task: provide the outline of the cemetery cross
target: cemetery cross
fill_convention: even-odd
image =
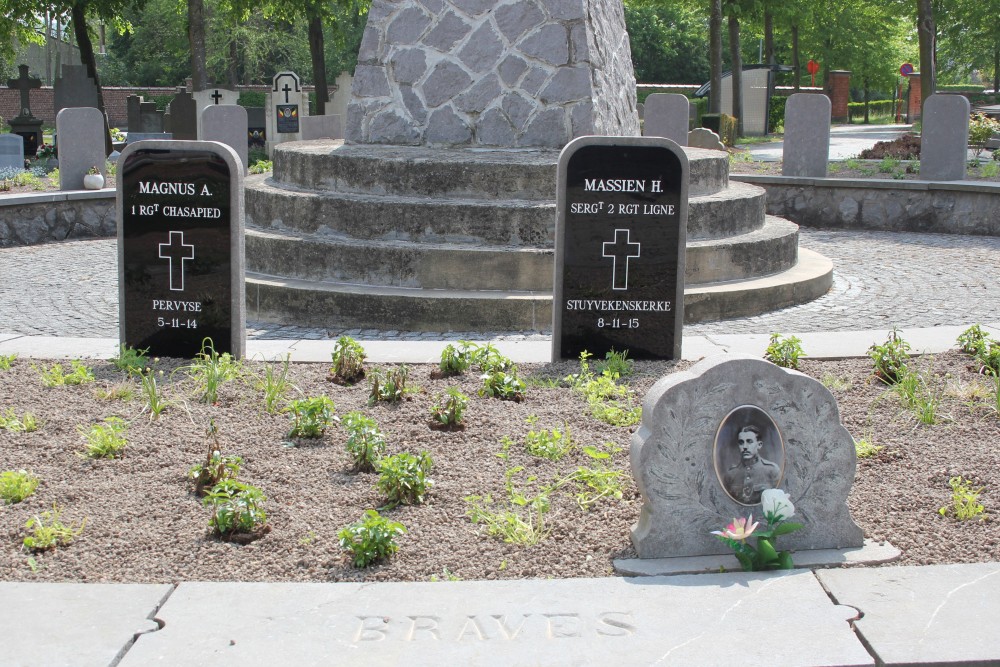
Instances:
[[[34,88],[40,88],[42,84],[40,79],[31,77],[28,75],[29,66],[23,64],[19,66],[20,75],[18,79],[10,79],[7,84],[9,88],[15,88],[20,90],[20,104],[21,108],[20,115],[27,117],[31,115],[29,102],[30,96],[30,90]]]

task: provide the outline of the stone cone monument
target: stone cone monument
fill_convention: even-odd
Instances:
[[[575,137],[588,135],[639,136],[634,77],[621,3],[611,0],[376,0],[371,4],[348,109],[345,140],[291,141],[275,148],[273,176],[249,176],[246,191],[246,251],[248,318],[309,326],[444,331],[543,330],[551,327],[558,150]],[[686,322],[754,314],[807,301],[829,290],[833,267],[826,259],[798,248],[798,226],[765,214],[763,188],[728,181],[728,155],[719,151],[687,149],[691,171],[685,303]]]

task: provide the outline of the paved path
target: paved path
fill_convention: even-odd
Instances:
[[[1000,238],[928,234],[858,231],[826,231],[801,228],[801,245],[833,259],[835,269],[834,286],[828,294],[810,303],[754,317],[693,325],[685,328],[687,335],[794,333],[882,329],[892,327],[928,327],[979,323],[996,320],[996,304],[1000,302],[1000,283],[995,275],[1000,264]],[[114,240],[94,240],[0,249],[0,332],[51,336],[116,337],[118,329],[116,252]],[[322,339],[347,333],[359,339],[428,340],[503,338],[517,340],[545,339],[548,332],[474,334],[458,332],[390,332],[357,329],[332,330],[248,323],[249,339]]]
[[[831,129],[829,159],[834,160],[842,160],[852,157],[857,157],[862,150],[872,147],[876,142],[893,140],[911,130],[911,125],[834,125]],[[755,160],[768,161],[777,161],[782,160],[783,142],[775,142],[748,146],[749,151]]]

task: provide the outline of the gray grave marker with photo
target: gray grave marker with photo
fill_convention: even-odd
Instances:
[[[268,100],[266,108],[266,146],[270,156],[275,145],[287,141],[297,141],[302,139],[301,118],[308,115],[308,95],[302,90],[300,78],[294,72],[284,71],[275,75],[272,80],[272,89],[268,94]]]
[[[643,500],[639,520],[632,530],[632,540],[641,559],[726,554],[731,550],[710,532],[722,529],[736,517],[760,516],[760,492],[768,487],[786,490],[796,510],[792,520],[805,524],[802,530],[779,537],[779,549],[842,549],[863,546],[863,533],[850,516],[846,500],[855,476],[856,456],[853,438],[841,422],[835,397],[818,381],[794,370],[787,370],[753,356],[723,355],[703,360],[686,371],[670,375],[657,382],[644,397],[641,427],[632,437],[630,455],[632,472]],[[755,429],[758,446],[752,458],[744,456],[738,440]]]
[[[831,101],[825,94],[795,93],[787,99],[785,113],[782,164],[782,176],[817,177],[826,177],[828,169],[830,137]]]
[[[206,106],[202,111],[202,119],[201,124],[204,141],[218,141],[231,147],[237,154],[243,167],[244,177],[248,172],[248,118],[246,110],[242,107],[237,105]]]
[[[923,106],[921,141],[920,179],[935,181],[964,180],[968,158],[968,144],[970,108],[970,101],[962,95],[942,94],[933,94],[924,101]]]
[[[140,349],[150,348],[150,355],[192,358],[200,351],[205,337],[211,338],[217,353],[228,352],[239,358],[245,355],[244,219],[243,170],[237,155],[230,147],[217,142],[157,141],[128,145],[120,156],[117,190],[120,343]]]
[[[554,281],[552,359],[577,358],[584,349],[601,359],[608,350],[628,351],[632,358],[668,359],[681,357],[688,176],[688,160],[682,149],[669,139],[628,137],[582,137],[569,143],[560,155],[557,176],[556,268]]]
[[[24,142],[23,138],[15,134],[0,134],[0,170],[14,168],[12,169],[23,170],[24,166]]]
[[[82,107],[80,108],[66,108],[60,111],[56,119],[56,132],[62,139],[59,143],[59,172],[60,190],[77,190],[83,188],[83,178],[91,168],[96,166],[102,175],[106,175],[106,157],[104,126],[104,115],[95,107]]]
[[[57,115],[64,108],[84,107],[98,108],[98,102],[97,88],[93,79],[88,76],[86,65],[73,65],[63,64],[61,76],[56,79],[53,86],[54,109]]]
[[[667,138],[682,146],[686,146],[688,142],[688,133],[690,118],[690,102],[686,96],[678,94],[667,94],[660,93],[648,95],[645,103],[643,136],[655,136]]]

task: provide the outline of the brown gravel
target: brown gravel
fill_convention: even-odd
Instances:
[[[122,381],[122,375],[106,362],[91,363],[98,381],[78,387],[44,388],[34,367],[52,363],[18,359],[9,371],[0,371],[0,411],[31,412],[44,422],[37,433],[0,432],[0,470],[29,469],[42,479],[36,494],[20,504],[0,507],[0,580],[101,582],[426,580],[451,575],[465,579],[610,576],[613,557],[634,557],[628,532],[641,506],[627,466],[631,428],[611,427],[586,415],[586,403],[569,389],[545,387],[540,382],[576,371],[576,363],[522,366],[521,375],[533,383],[521,404],[474,396],[480,382],[474,372],[459,378],[431,379],[429,366],[412,367],[409,385],[421,387],[401,404],[366,407],[367,385],[344,387],[327,382],[325,365],[292,365],[292,380],[303,395],[330,395],[340,415],[357,408],[374,417],[387,436],[390,452],[427,450],[434,459],[434,486],[426,506],[400,506],[384,513],[407,527],[398,554],[386,563],[356,571],[336,543],[338,530],[384,502],[375,489],[376,474],[352,472],[341,428],[331,429],[319,442],[283,447],[289,418],[264,412],[259,392],[241,381],[224,386],[218,405],[199,404],[190,380],[168,375],[177,362],[162,361],[164,394],[175,404],[151,423],[138,397],[128,402],[97,399],[94,391]],[[933,373],[932,385],[941,399],[939,425],[923,426],[885,387],[870,381],[868,360],[806,361],[803,370],[816,378],[837,379],[836,393],[848,430],[884,448],[876,458],[860,461],[849,505],[868,538],[890,541],[903,550],[903,564],[1000,561],[1000,538],[992,520],[958,522],[937,512],[950,499],[949,476],[962,475],[987,488],[980,499],[993,513],[1000,481],[1000,425],[985,378],[974,372],[967,357],[951,353],[920,359],[917,364]],[[474,494],[504,498],[505,471],[523,467],[511,479],[526,492],[591,462],[578,448],[558,463],[532,457],[515,444],[502,459],[501,435],[523,443],[528,415],[538,416],[537,428],[568,427],[579,444],[613,443],[612,466],[624,473],[623,500],[602,501],[585,513],[569,493],[556,493],[545,519],[548,537],[531,547],[516,546],[484,535],[467,519],[464,497]],[[263,489],[271,532],[248,545],[221,542],[207,533],[208,512],[194,495],[186,471],[205,456],[204,430],[210,417],[219,427],[223,451],[244,457],[241,479]],[[22,549],[25,521],[57,503],[70,525],[86,519],[85,529],[72,545],[36,555]],[[121,460],[92,460],[81,457],[82,439],[76,428],[113,414],[129,420],[127,452]],[[435,396],[454,384],[471,397],[464,432],[431,430],[427,417]],[[691,365],[642,361],[630,381],[641,396],[660,376]],[[263,364],[251,362],[248,370],[259,375]]]

